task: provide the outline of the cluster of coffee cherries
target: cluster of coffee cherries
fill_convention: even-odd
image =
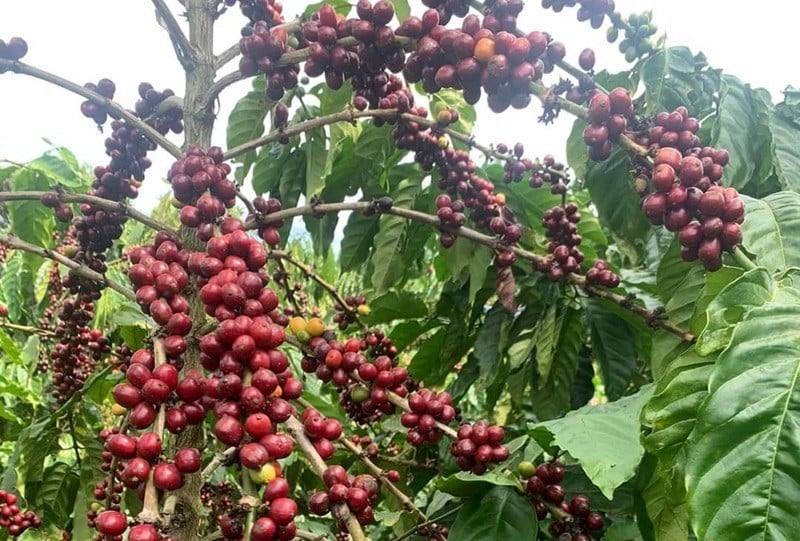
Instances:
[[[301,29],[302,42],[309,49],[309,58],[304,67],[305,73],[311,77],[325,75],[326,84],[333,89],[339,89],[348,78],[353,88],[357,107],[365,106],[377,107],[380,100],[396,90],[389,87],[390,79],[386,69],[396,73],[402,70],[405,62],[405,53],[395,39],[394,31],[387,25],[394,17],[394,6],[389,0],[380,0],[373,5],[369,0],[360,0],[356,6],[358,19],[346,19],[336,14],[331,4],[324,4]],[[355,45],[344,47],[337,44],[337,39],[351,36],[359,42]]]
[[[577,224],[580,220],[577,204],[570,203],[564,207],[556,206],[544,212],[542,221],[547,237],[551,239],[548,245],[548,251],[551,255],[535,264],[538,270],[547,274],[549,279],[553,281],[562,280],[566,275],[579,269],[584,257],[582,252],[576,247],[580,245],[582,239],[577,230]]]
[[[686,152],[691,149],[699,146],[700,141],[697,135],[700,128],[700,123],[698,119],[689,115],[687,109],[682,106],[671,112],[663,111],[657,114],[648,133],[640,138],[641,143],[649,148],[656,149],[666,147],[676,148],[682,152]],[[717,175],[721,178],[721,167]]]
[[[167,100],[175,96],[174,92],[168,88],[161,91],[155,90],[151,84],[147,82],[139,83],[138,92],[140,98],[135,104],[135,112],[137,116],[145,121],[161,134],[165,135],[171,131],[179,135],[183,130],[183,109],[176,103]]]
[[[197,147],[193,146],[187,149],[186,155],[171,166],[167,176],[170,181],[175,199],[182,205],[180,212],[181,223],[186,227],[197,228],[198,239],[208,241],[214,234],[214,223],[224,215],[227,208],[231,208],[235,204],[236,184],[232,180],[227,178],[231,171],[229,164],[223,162],[223,150],[218,147],[211,147],[206,153]]]
[[[284,19],[282,13],[283,7],[280,1],[274,0],[238,0],[243,14],[253,23],[260,20],[265,21],[271,26],[283,23]],[[236,4],[237,0],[225,0],[226,6],[232,6]]]
[[[174,538],[162,536],[156,526],[147,523],[135,524],[128,528],[128,518],[125,513],[117,509],[111,509],[99,512],[91,511],[87,513],[92,515],[90,522],[97,531],[99,535],[94,539],[97,541],[123,541],[123,534],[128,530],[126,541],[174,541]]]
[[[57,404],[62,404],[80,389],[104,355],[108,355],[111,351],[108,339],[98,330],[87,327],[93,318],[94,305],[90,302],[85,302],[71,298],[65,298],[57,314],[57,323],[54,330],[56,341],[50,352],[48,364],[40,363],[39,369],[43,371],[52,371],[52,392]]]
[[[338,420],[327,418],[319,412],[311,407],[303,411],[302,418],[304,432],[312,443],[320,457],[324,460],[330,459],[333,455],[335,450],[332,442],[338,440],[342,433],[342,425]]]
[[[280,229],[284,224],[283,220],[270,220],[268,216],[282,209],[282,204],[277,198],[266,198],[259,196],[253,200],[253,205],[258,214],[251,218],[259,220],[258,234],[270,246],[275,247],[279,245],[280,241]]]
[[[71,221],[74,217],[72,206],[70,204],[64,203],[58,195],[54,193],[45,193],[40,199],[41,204],[47,208],[53,209],[57,220],[66,223]]]
[[[562,195],[566,194],[568,184],[570,179],[566,172],[566,168],[564,164],[555,160],[553,156],[549,154],[544,156],[540,162],[535,162],[531,174],[529,183],[532,188],[537,188],[542,187],[545,183],[550,184],[551,193],[558,195]]]
[[[22,511],[18,504],[18,499],[16,494],[4,490],[0,490],[0,527],[7,529],[9,535],[13,537],[17,537],[30,528],[39,528],[41,525],[41,518],[32,511]]]
[[[744,220],[744,204],[735,188],[724,188],[718,184],[724,165],[727,161],[727,152],[706,148],[702,149],[696,154],[690,151],[684,156],[676,148],[664,147],[657,152],[652,173],[652,181],[655,192],[645,197],[643,201],[643,210],[653,224],[662,224],[671,231],[678,231],[684,260],[691,261],[699,258],[707,270],[714,271],[722,267],[722,251],[730,251],[743,240],[739,224]]]
[[[81,103],[80,109],[82,114],[86,117],[94,120],[99,125],[103,125],[106,121],[109,113],[105,107],[90,100],[87,100]],[[91,83],[84,84],[84,88],[96,93],[109,100],[113,99],[116,89],[115,84],[110,79],[104,78],[99,80],[97,84]]]
[[[608,94],[598,91],[590,99],[588,110],[589,125],[584,129],[583,139],[588,147],[590,160],[599,161],[607,159],[611,154],[614,144],[627,128],[628,122],[634,118],[633,104],[629,92],[623,88],[617,87]]]
[[[487,94],[487,103],[494,112],[502,112],[510,106],[519,109],[525,108],[531,101],[529,85],[532,81],[538,81],[553,64],[563,59],[565,52],[563,44],[549,41],[548,36],[541,32],[532,32],[523,38],[502,29],[500,23],[494,16],[486,16],[482,21],[475,15],[464,18],[461,29],[446,29],[439,24],[438,11],[429,9],[423,15],[419,34],[411,36],[418,39],[416,51],[409,56],[404,71],[407,80],[411,82],[421,81],[426,92],[434,93],[443,88],[461,89],[467,102],[473,104],[479,101],[483,92]]]
[[[335,312],[333,318],[333,322],[337,325],[340,330],[346,330],[351,324],[355,322],[358,315],[364,316],[370,314],[370,309],[367,304],[367,300],[365,296],[361,295],[356,296],[348,295],[343,299],[345,304],[343,305],[337,301],[334,306]]]
[[[188,287],[190,280],[187,265],[188,252],[180,249],[180,245],[165,232],[158,232],[153,245],[141,247],[132,251],[129,257],[131,264],[128,270],[128,276],[135,289],[136,300],[145,312],[150,315],[157,324],[163,327],[167,335],[164,340],[167,356],[176,358],[186,351],[187,346],[185,337],[191,330],[193,321],[189,315],[189,302],[184,294]]]
[[[556,13],[561,11],[566,7],[574,7],[577,3],[579,6],[576,16],[579,21],[589,21],[591,27],[597,29],[601,27],[606,16],[611,16],[615,8],[614,0],[542,0],[541,4],[544,9],[551,9]]]
[[[379,485],[376,479],[370,475],[364,474],[354,476],[348,474],[344,467],[337,465],[331,465],[323,473],[323,480],[328,490],[316,492],[311,495],[308,502],[309,509],[316,515],[323,516],[329,513],[334,504],[345,504],[363,526],[374,521],[374,508],[379,492]]]
[[[491,463],[501,463],[509,458],[509,449],[502,444],[505,438],[505,433],[502,427],[495,425],[490,425],[484,421],[478,421],[473,424],[465,423],[460,426],[457,432],[457,440],[451,443],[450,452],[455,458],[457,464],[462,471],[469,471],[478,475],[483,474]]]
[[[239,47],[242,56],[239,63],[240,72],[246,76],[252,76],[263,72],[267,77],[266,94],[269,99],[276,101],[282,98],[286,90],[295,88],[298,84],[299,64],[280,65],[279,61],[282,55],[292,50],[287,44],[288,36],[285,30],[278,28],[271,30],[269,22],[264,20],[258,20],[251,25],[245,26],[242,31]]]
[[[453,200],[448,194],[440,194],[436,199],[437,216],[442,224],[442,228],[439,233],[439,240],[443,247],[448,248],[452,246],[455,242],[456,238],[454,234],[446,229],[448,226],[458,228],[466,223],[466,217],[464,213],[466,209],[464,202],[459,199]],[[502,218],[496,217],[497,219],[502,220]]]
[[[574,541],[591,541],[591,532],[598,532],[603,529],[604,522],[602,517],[599,513],[591,511],[590,500],[585,494],[577,494],[567,503],[566,498],[566,493],[561,483],[564,477],[564,469],[560,464],[545,462],[536,466],[529,462],[521,462],[518,469],[525,482],[525,490],[533,503],[538,519],[542,520],[546,518],[550,512],[547,504],[557,508],[562,512],[558,517],[554,515],[548,531],[556,538]]]
[[[23,38],[17,37],[11,37],[7,43],[0,39],[0,58],[12,61],[13,62],[18,61],[26,55],[28,51],[28,47],[27,43]]]
[[[608,42],[614,42],[618,37],[618,30],[617,26],[621,26],[624,31],[624,37],[620,42],[618,46],[621,53],[623,53],[626,61],[631,62],[653,52],[655,48],[652,37],[657,31],[657,27],[651,20],[651,13],[646,12],[639,14],[631,14],[627,20],[627,24],[619,24],[609,29],[607,36]]]
[[[95,167],[90,195],[120,202],[127,198],[136,198],[145,172],[152,165],[146,153],[155,149],[155,144],[144,136],[138,129],[121,120],[112,120],[111,125],[112,133],[105,141],[106,153],[110,158],[108,165]],[[75,237],[83,253],[76,259],[91,266],[92,260],[104,253],[121,234],[126,218],[124,214],[106,210],[91,204],[85,203],[80,205],[81,215],[74,221]]]
[[[445,25],[448,23],[453,16],[460,18],[467,16],[469,9],[469,3],[465,0],[423,0],[422,2],[425,6],[436,10],[439,17],[440,24]]]
[[[437,166],[439,175],[437,185],[450,199],[449,204],[446,198],[437,199],[437,212],[444,223],[457,227],[461,221],[460,215],[464,215],[467,209],[471,210],[468,218],[480,229],[489,229],[492,219],[502,214],[505,201],[503,194],[494,194],[494,184],[477,174],[477,167],[467,151],[454,149],[436,130],[424,126],[416,122],[403,120],[394,127],[392,133],[398,148],[414,152],[415,161],[425,170],[430,170]],[[455,242],[455,235],[445,229],[439,239],[445,247],[450,246]],[[411,108],[412,114],[424,117],[428,116],[428,111],[421,107]],[[454,117],[452,111],[440,110],[437,115],[438,125],[442,124],[441,117],[445,112],[452,121]]]
[[[585,276],[587,284],[592,285],[597,285],[612,288],[619,286],[619,277],[611,269],[607,262],[603,260],[596,260],[591,268],[587,270]]]
[[[521,181],[524,177],[525,173],[532,170],[534,166],[533,161],[528,158],[522,158],[524,151],[524,147],[521,143],[517,143],[511,150],[505,143],[499,143],[495,148],[495,152],[503,157],[504,161],[504,182],[508,183]]]
[[[457,418],[458,412],[452,404],[452,398],[448,392],[437,392],[426,389],[421,389],[412,393],[408,397],[409,412],[402,413],[400,421],[402,425],[409,430],[406,435],[406,441],[417,448],[426,442],[437,442],[441,437],[441,433],[436,423],[447,425]]]

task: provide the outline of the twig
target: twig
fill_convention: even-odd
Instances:
[[[158,507],[158,491],[153,479],[154,473],[154,468],[151,468],[148,480],[146,484],[145,489],[142,511],[138,514],[138,519],[143,522],[155,523],[159,521],[160,517]],[[154,363],[156,368],[161,365],[166,363],[166,353],[162,337],[153,339],[154,357]],[[162,404],[159,408],[153,427],[153,430],[160,438],[164,429],[165,421],[166,407]]]
[[[746,271],[756,269],[757,265],[749,259],[740,246],[736,246],[732,251],[732,255],[735,261],[743,267]]]
[[[236,453],[237,449],[236,447],[230,447],[223,452],[216,454],[206,467],[202,470],[201,477],[205,480],[209,478],[216,470],[220,466],[226,462]]]
[[[29,334],[33,334],[44,337],[53,337],[57,335],[49,330],[35,327],[16,324],[0,319],[0,328],[10,329],[9,330],[21,332]]]
[[[4,71],[11,71],[15,73],[27,75],[53,84],[79,95],[108,110],[113,118],[122,118],[135,127],[149,139],[160,146],[175,158],[179,158],[181,154],[180,149],[160,134],[156,130],[112,100],[73,82],[46,71],[21,62],[14,62],[4,59],[0,59],[0,73]]]
[[[163,0],[152,0],[156,10],[157,16],[163,21],[177,55],[179,61],[185,70],[191,69],[192,65],[197,62],[197,52],[191,44],[171,11]]]
[[[0,202],[31,200],[39,200],[44,196],[54,196],[64,203],[88,203],[97,207],[123,214],[134,220],[139,222],[157,231],[166,231],[173,235],[177,236],[177,232],[168,226],[153,219],[138,210],[123,203],[95,196],[84,194],[77,194],[62,192],[28,191],[10,191],[8,192],[0,191]]]
[[[324,461],[318,453],[311,442],[305,434],[302,423],[292,415],[286,422],[286,427],[290,431],[314,470],[320,478],[322,476],[327,467]],[[366,541],[367,539],[356,517],[349,510],[346,504],[340,503],[333,506],[334,517],[346,523],[347,529],[354,541]]]
[[[356,309],[348,305],[336,287],[326,281],[314,271],[313,267],[300,262],[287,252],[279,250],[273,250],[269,252],[269,257],[277,259],[279,261],[285,261],[300,270],[307,279],[311,279],[318,284],[331,295],[336,302],[346,311],[351,312],[358,322],[358,314]]]
[[[46,258],[53,260],[69,268],[77,275],[106,286],[121,294],[131,300],[135,300],[135,295],[133,291],[82,264],[76,262],[57,252],[37,246],[33,245],[13,236],[0,235],[0,243],[12,248],[18,249]]]
[[[545,259],[541,256],[517,246],[509,246],[502,243],[495,237],[489,236],[467,227],[444,227],[437,216],[409,209],[394,206],[383,213],[426,224],[489,247],[494,250],[509,250],[514,252],[517,257],[531,262],[535,264]],[[629,297],[601,288],[587,284],[584,276],[572,273],[565,278],[584,290],[587,294],[608,300],[642,317],[654,328],[660,328],[673,334],[686,341],[693,342],[695,338],[692,334],[668,322],[659,316],[659,312],[648,310],[632,303]],[[374,208],[373,202],[361,202],[323,203],[282,210],[265,216],[263,221],[270,222],[283,220],[303,215],[347,211],[363,211]],[[259,224],[255,223],[250,228],[257,228]]]

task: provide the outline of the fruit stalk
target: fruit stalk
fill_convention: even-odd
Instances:
[[[292,416],[286,422],[286,426],[305,455],[316,473],[321,479],[327,466],[316,450],[304,431],[303,425],[296,417]],[[356,517],[349,512],[347,505],[342,503],[333,506],[336,518],[344,521],[350,534],[354,541],[366,541],[366,537]]]
[[[160,517],[158,506],[158,492],[153,479],[155,468],[151,468],[145,488],[143,504],[143,508],[138,517],[142,522],[155,523],[159,521]],[[166,363],[166,355],[163,338],[155,338],[153,341],[154,359],[155,368],[156,368]],[[152,428],[153,432],[161,438],[164,430],[166,410],[165,406],[161,404]]]

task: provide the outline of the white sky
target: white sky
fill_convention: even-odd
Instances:
[[[20,1],[0,0],[0,38],[23,36],[29,43],[29,52],[24,61],[82,84],[108,76],[117,84],[116,100],[132,109],[139,81],[148,81],[158,89],[169,87],[182,95],[183,76],[165,32],[156,24],[152,4],[146,0],[80,0],[76,3],[57,0]],[[652,9],[659,33],[667,31],[669,45],[688,45],[694,52],[703,51],[712,66],[721,68],[756,86],[766,87],[777,102],[787,84],[800,85],[794,54],[796,50],[796,19],[785,1],[767,0],[755,6],[739,2],[671,0],[616,0],[618,10],[625,14]],[[74,150],[80,160],[93,164],[106,164],[102,134],[79,111],[80,97],[25,76],[8,73],[0,75],[0,157],[22,162],[35,157],[48,148],[42,137]],[[483,143],[524,142],[529,157],[552,153],[562,158],[571,117],[547,127],[535,123],[541,108],[534,106],[525,111],[510,110],[498,116],[479,106],[476,138]],[[536,0],[529,0],[518,25],[523,29],[548,31],[567,46],[567,59],[576,64],[578,53],[586,46],[596,49],[597,69],[619,70],[626,66],[616,48],[605,41],[605,30],[596,31],[575,19],[575,8],[556,14],[541,9]],[[136,205],[147,210],[168,187],[161,181],[172,159],[161,150],[152,154],[153,164]],[[244,19],[236,7],[221,18],[217,28],[217,52],[237,41]],[[224,144],[224,122],[235,100],[250,87],[247,81],[229,88],[222,96],[221,124],[215,133],[215,143]],[[293,16],[306,2],[284,0],[286,16]],[[176,12],[182,8],[176,0],[167,1]],[[223,74],[235,68],[235,62],[223,69]]]

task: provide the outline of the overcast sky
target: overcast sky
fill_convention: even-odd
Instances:
[[[81,83],[109,77],[117,84],[116,100],[131,109],[137,97],[138,82],[148,81],[158,89],[169,87],[182,95],[183,77],[166,34],[156,23],[151,2],[144,0],[80,0],[74,3],[57,0],[21,1],[2,0],[4,9],[0,18],[0,38],[23,36],[29,43],[29,52],[24,61]],[[777,102],[788,83],[800,86],[799,64],[793,56],[797,49],[796,20],[785,11],[786,3],[768,0],[755,5],[739,2],[671,0],[617,0],[618,10],[626,14],[651,9],[660,32],[666,32],[669,45],[686,45],[706,54],[712,66],[720,68],[756,86],[767,88]],[[103,135],[78,111],[81,98],[23,75],[0,74],[0,157],[22,162],[37,156],[48,147],[43,137],[73,150],[82,161],[102,165],[108,161],[103,152]],[[527,156],[540,156],[550,152],[561,158],[571,119],[567,118],[550,127],[535,124],[540,108],[534,105],[524,112],[512,110],[498,116],[479,106],[476,138],[484,143],[525,142]],[[576,63],[578,53],[586,46],[596,49],[598,68],[621,69],[626,66],[615,46],[604,41],[605,31],[592,31],[587,23],[578,23],[573,8],[558,14],[542,10],[536,1],[530,0],[519,21],[520,28],[547,31],[567,45],[567,60]],[[161,180],[172,159],[163,151],[153,154],[154,163],[136,206],[147,210],[167,188]],[[223,16],[216,29],[218,52],[238,40],[238,31],[244,20],[237,8]],[[233,86],[222,97],[221,119],[225,119],[237,97],[247,90],[249,81]],[[295,0],[284,0],[286,16],[295,15],[292,6],[306,4]],[[225,142],[222,126],[214,132],[217,145]],[[182,9],[178,1],[167,0],[176,11]],[[223,69],[223,74],[235,68],[235,62]]]

